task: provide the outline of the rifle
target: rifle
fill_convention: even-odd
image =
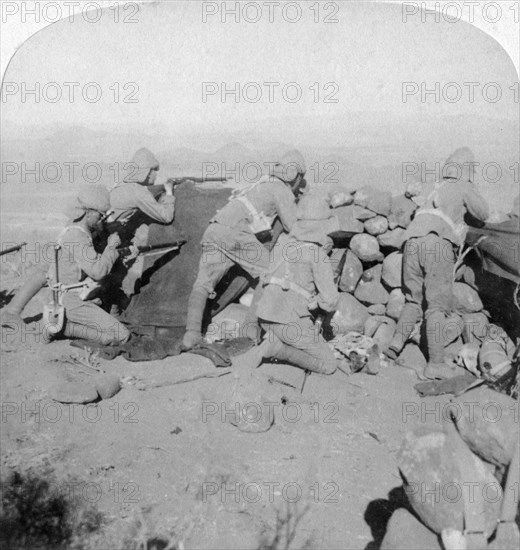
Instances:
[[[181,246],[187,242],[184,238],[174,242],[154,245],[146,245],[134,247],[132,246],[120,246],[116,248],[122,257],[130,256],[133,252],[133,248],[137,248],[139,255],[146,255],[150,253],[164,253],[173,250],[178,250]]]
[[[20,250],[20,249],[28,243],[24,242],[20,244],[6,249],[1,251],[0,252],[0,256],[2,256],[6,254]]]
[[[171,177],[167,179],[167,181],[173,183],[174,186],[176,186],[186,182],[202,183],[207,182],[222,182],[227,181],[228,177],[202,177],[185,176],[181,177]]]

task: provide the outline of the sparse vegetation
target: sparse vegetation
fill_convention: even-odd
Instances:
[[[52,478],[40,477],[31,473],[22,473],[15,471],[2,485],[2,495],[0,513],[0,541],[3,547],[10,550],[29,549],[55,550],[73,548],[79,550],[83,547],[79,541],[84,540],[99,530],[103,522],[103,515],[92,506],[88,506],[80,500],[53,490]]]

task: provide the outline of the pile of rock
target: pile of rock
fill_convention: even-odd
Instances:
[[[333,214],[339,221],[340,234],[353,234],[349,242],[344,265],[339,279],[340,303],[332,321],[333,332],[340,335],[353,331],[372,337],[382,351],[387,349],[393,337],[398,319],[405,302],[405,298],[402,290],[402,250],[406,237],[406,230],[412,219],[420,201],[416,194],[418,190],[409,187],[405,193],[395,196],[366,185],[351,195],[338,187],[326,190]],[[513,344],[502,329],[490,323],[477,291],[465,282],[455,282],[453,312],[447,320],[441,336],[445,340],[447,360],[460,365],[477,374],[477,367],[491,369],[495,375],[498,366],[512,356]],[[419,368],[426,365],[426,359],[418,347],[421,328],[418,324],[409,343],[400,355],[400,362]],[[339,262],[346,249],[338,248],[332,252],[334,262]]]

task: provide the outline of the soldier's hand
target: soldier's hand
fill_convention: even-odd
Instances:
[[[166,190],[166,195],[172,196],[173,194],[174,180],[170,179],[168,179],[164,184],[165,192]]]
[[[118,233],[114,233],[110,235],[109,236],[107,240],[107,246],[111,248],[117,248],[121,243],[121,239]]]

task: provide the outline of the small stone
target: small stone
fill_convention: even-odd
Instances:
[[[364,222],[364,227],[366,232],[372,235],[376,236],[382,234],[386,232],[388,228],[388,222],[386,218],[382,216],[378,215],[373,218],[369,219]]]
[[[393,252],[384,259],[382,266],[382,281],[391,288],[396,288],[401,287],[402,275],[402,269],[403,255],[398,252]]]
[[[386,309],[385,305],[383,304],[373,304],[368,307],[368,312],[372,315],[382,316],[385,315]]]

